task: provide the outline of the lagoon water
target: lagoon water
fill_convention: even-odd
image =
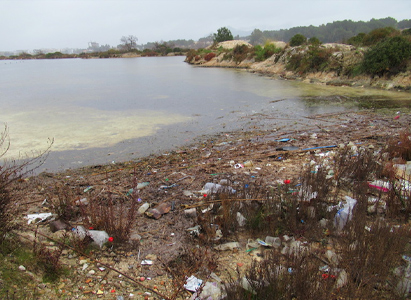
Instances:
[[[195,67],[183,62],[184,57],[162,57],[161,58],[79,59],[0,61],[0,122],[7,126],[11,147],[3,157],[10,159],[32,155],[47,148],[50,139],[54,140],[49,157],[40,170],[56,171],[90,165],[129,160],[151,154],[169,150],[190,142],[198,136],[240,129],[260,128],[308,126],[311,121],[307,116],[347,110],[348,105],[339,97],[370,97],[401,98],[398,94],[357,88],[331,87],[273,79],[233,69]],[[349,106],[350,110],[357,108]]]

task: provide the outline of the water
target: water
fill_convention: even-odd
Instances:
[[[287,124],[305,126],[310,122],[305,116],[347,110],[347,99],[402,99],[403,94],[351,88],[318,86],[296,82],[275,80],[239,70],[230,69],[194,67],[183,62],[184,56],[156,58],[37,60],[15,61],[0,61],[0,122],[7,125],[11,146],[4,157],[9,158],[23,157],[46,149],[50,140],[54,140],[49,158],[40,170],[55,171],[89,165],[134,159],[188,143],[201,134],[210,134],[242,128],[246,130],[255,127],[283,126]]]

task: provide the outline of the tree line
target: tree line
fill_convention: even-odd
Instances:
[[[288,42],[295,34],[301,34],[309,38],[314,37],[318,38],[322,43],[335,43],[346,42],[348,39],[361,33],[368,33],[376,29],[386,27],[391,27],[399,30],[406,29],[411,27],[411,20],[409,19],[403,20],[398,22],[397,20],[391,17],[380,19],[372,19],[369,21],[354,21],[350,20],[336,21],[324,25],[316,26],[311,25],[309,26],[294,27],[289,29],[273,30],[268,30],[262,31],[258,29],[254,30],[249,37],[250,43],[254,45],[263,43],[267,39],[282,41]]]

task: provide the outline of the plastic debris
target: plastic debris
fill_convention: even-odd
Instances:
[[[342,230],[347,223],[347,222],[351,220],[352,216],[352,211],[357,202],[358,201],[348,196],[345,196],[346,202],[343,207],[342,209],[338,210],[335,216],[334,220],[334,224],[337,228],[338,230]]]
[[[76,201],[75,200],[75,205],[79,206],[82,205],[88,205],[89,203],[87,198],[84,198],[80,199]]]
[[[200,233],[201,227],[200,225],[196,225],[196,226],[186,229],[186,230],[190,232],[190,234],[192,234],[196,236],[198,236]]]
[[[28,224],[31,224],[33,222],[38,223],[43,222],[51,218],[52,217],[52,213],[40,213],[36,214],[30,214],[26,217],[28,220]]]
[[[150,204],[146,202],[145,204],[144,202],[143,206],[142,204],[138,210],[138,214],[140,214],[140,215],[145,213],[150,206]]]
[[[215,247],[214,248],[214,249],[219,251],[232,250],[236,248],[240,248],[240,244],[237,242],[227,242],[229,243],[222,244]]]
[[[281,147],[274,149],[277,151],[293,151],[298,150],[301,148],[294,146],[284,146],[286,147]]]
[[[240,227],[243,227],[246,223],[247,219],[239,212],[237,212],[237,214],[236,218],[238,223]]]
[[[335,145],[330,145],[328,146],[324,146],[314,147],[310,148],[302,149],[302,151],[307,151],[321,149],[334,148],[339,146]]]
[[[380,180],[376,180],[378,181],[375,181],[368,183],[369,187],[375,188],[384,192],[388,192],[389,191],[391,187],[389,182],[385,182]]]
[[[265,241],[268,244],[272,245],[272,247],[277,248],[281,247],[282,243],[280,238],[278,237],[276,237],[266,236]]]
[[[141,265],[152,265],[153,263],[153,261],[151,260],[145,259],[147,260],[143,260],[141,263]]]
[[[136,187],[137,190],[141,189],[149,185],[149,182],[141,182],[143,183],[138,183]]]
[[[193,300],[206,300],[217,299],[221,299],[222,295],[221,289],[218,284],[219,283],[213,282],[206,282],[204,286],[202,287],[200,295],[197,294],[199,293],[194,293],[190,299]]]
[[[86,193],[90,191],[94,188],[93,186],[89,186],[82,191],[85,193]]]
[[[237,191],[231,187],[222,185],[221,184],[211,183],[206,183],[200,193],[205,194],[209,194],[213,193],[224,192],[234,193]]]
[[[289,138],[285,138],[281,139],[276,141],[277,142],[286,142],[292,140]]]
[[[257,241],[256,239],[257,243],[265,247],[272,247],[272,245],[266,242],[261,240],[262,239],[257,239]]]
[[[186,284],[184,284],[184,288],[188,290],[189,291],[193,292],[197,292],[197,291],[200,287],[203,281],[202,280],[197,278],[193,275],[186,280]]]
[[[101,248],[104,244],[108,242],[109,238],[109,236],[106,231],[92,230],[87,230],[82,226],[80,225],[73,228],[72,229],[73,233],[77,235],[81,238],[85,238],[86,236],[90,236],[94,243],[95,243]]]

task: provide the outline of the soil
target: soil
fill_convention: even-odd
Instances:
[[[240,249],[221,251],[208,247],[203,235],[195,236],[186,229],[196,226],[201,220],[201,212],[197,209],[197,216],[187,213],[188,209],[194,207],[205,209],[209,206],[203,203],[212,197],[200,191],[207,182],[220,183],[223,179],[234,189],[241,190],[248,188],[260,189],[289,183],[296,186],[303,165],[320,153],[333,150],[335,146],[351,142],[357,145],[379,149],[385,146],[388,140],[410,126],[411,115],[390,113],[384,116],[368,111],[316,115],[310,118],[311,128],[268,129],[245,132],[239,131],[201,138],[195,144],[166,153],[134,161],[105,165],[99,165],[57,173],[44,173],[18,182],[17,203],[19,210],[17,222],[25,227],[18,233],[33,241],[35,228],[38,227],[37,239],[53,250],[66,231],[62,230],[51,233],[49,221],[27,225],[27,214],[50,212],[55,213],[51,204],[59,201],[58,193],[63,187],[68,188],[69,201],[73,204],[81,198],[93,199],[109,190],[116,201],[125,201],[126,205],[130,205],[132,197],[126,194],[139,183],[148,182],[147,186],[140,189],[136,197],[140,199],[139,206],[147,202],[152,209],[165,202],[166,208],[157,220],[141,213],[133,219],[130,241],[120,244],[115,241],[86,254],[78,253],[67,247],[62,253],[61,260],[64,267],[69,270],[69,276],[63,276],[55,283],[42,283],[41,274],[26,269],[33,277],[33,288],[41,299],[157,299],[163,296],[171,298],[176,288],[171,275],[181,272],[188,277],[193,275],[204,280],[214,280],[203,276],[211,271],[225,281],[231,276],[236,276],[237,269],[243,273],[255,259],[260,259],[265,248],[261,247],[257,251],[246,252],[247,240],[260,238],[264,240],[265,236],[256,236],[241,229],[223,237],[215,244],[223,244],[227,242],[239,242]],[[206,263],[194,274],[184,274],[191,266],[184,264],[184,256],[190,264],[189,253],[207,258]],[[86,223],[78,218],[71,220],[70,228]],[[183,290],[179,299],[189,297],[191,293]],[[153,265],[141,265],[144,259],[152,260]]]

